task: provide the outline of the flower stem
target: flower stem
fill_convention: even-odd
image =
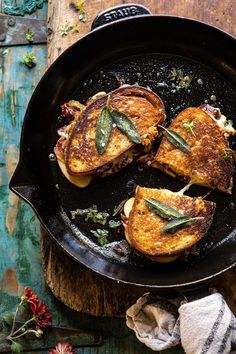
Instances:
[[[36,330],[26,330],[26,331],[16,336],[15,335],[9,336],[7,338],[8,340],[13,341],[16,339],[17,339],[24,336],[25,335],[29,333],[33,333],[36,334]]]
[[[9,337],[13,337],[19,332],[27,325],[33,321],[34,321],[34,317],[32,317],[32,318],[28,320],[19,328],[14,332],[11,332],[9,336]]]
[[[22,305],[23,301],[21,301],[18,305],[15,312],[13,319],[13,321],[11,331],[9,335],[10,337],[12,335],[14,330],[16,319],[17,314],[20,306]]]

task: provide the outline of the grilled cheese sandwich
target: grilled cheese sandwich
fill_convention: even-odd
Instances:
[[[112,108],[128,116],[137,130],[141,138],[141,144],[135,144],[126,136],[113,124],[111,135],[106,150],[103,154],[99,154],[96,148],[95,140],[97,120],[102,110],[107,104],[108,95],[103,92],[97,94],[91,98],[83,109],[77,111],[72,122],[67,126],[59,130],[60,138],[57,143],[54,150],[63,173],[72,183],[80,187],[85,186],[95,177],[103,177],[117,172],[132,162],[137,156],[150,150],[155,139],[159,134],[158,125],[166,119],[163,101],[153,92],[140,86],[125,86],[113,91],[109,95],[109,101]]]
[[[137,251],[154,261],[163,262],[169,262],[174,260],[180,255],[194,246],[207,232],[212,222],[215,209],[215,203],[205,200],[201,197],[194,198],[177,194],[166,189],[151,189],[138,186],[136,190],[135,197],[127,201],[124,207],[123,223],[127,242]],[[156,214],[147,207],[146,200],[149,198],[153,198],[175,209],[179,212],[186,216],[193,218],[198,217],[183,227],[173,232],[162,233],[162,229],[169,221]]]
[[[227,193],[231,193],[233,184],[233,154],[229,146],[228,137],[236,132],[232,126],[228,124],[225,117],[221,115],[219,110],[214,109],[213,107],[204,105],[199,108],[188,108],[181,112],[172,122],[168,128],[179,134],[187,142],[191,149],[191,153],[186,153],[175,146],[164,137],[156,154],[152,167],[158,168],[174,177],[178,177],[188,183],[197,184],[222,191]]]

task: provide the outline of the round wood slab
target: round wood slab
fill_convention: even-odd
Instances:
[[[60,250],[52,241],[41,227],[41,251],[43,272],[47,283],[55,296],[71,309],[86,312],[93,315],[106,316],[124,316],[126,309],[132,304],[143,294],[149,290],[146,288],[136,287],[118,283],[102,277],[75,262]],[[133,1],[107,0],[105,3],[103,0],[85,1],[85,5],[84,9],[88,17],[88,22],[82,23],[78,18],[79,14],[69,6],[72,1],[64,0],[48,0],[48,65],[51,65],[54,60],[69,46],[90,30],[92,21],[98,13],[107,8],[123,3],[128,3]],[[201,2],[193,0],[181,0],[174,2],[167,0],[159,0],[158,2],[154,0],[138,0],[134,2],[145,5],[155,14],[164,14],[189,17],[201,20],[219,27],[236,36],[236,28],[234,25],[234,21],[236,14],[236,5],[229,1],[206,1],[203,7]],[[232,310],[236,313],[236,269],[234,268],[216,279],[213,284],[224,296]],[[67,36],[62,36],[60,28],[67,23],[70,25],[78,25],[78,33],[69,32]]]

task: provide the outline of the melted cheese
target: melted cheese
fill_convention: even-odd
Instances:
[[[213,116],[215,115],[211,115],[207,112],[216,123],[222,131],[228,135],[234,135],[236,132],[236,130],[233,128],[232,123],[231,121],[227,120],[226,116],[225,116],[222,114],[221,114],[219,119],[217,119]]]
[[[155,262],[162,263],[169,263],[174,261],[180,256],[178,255],[174,256],[152,256],[154,257],[150,256],[147,256],[147,258],[148,258]]]
[[[132,198],[128,199],[125,204],[124,207],[124,213],[127,218],[128,218],[133,206],[135,199],[133,196]]]
[[[92,180],[92,176],[91,175],[77,176],[70,175],[67,171],[65,164],[60,160],[58,158],[58,163],[61,170],[63,174],[71,183],[80,188],[84,188],[88,186]]]

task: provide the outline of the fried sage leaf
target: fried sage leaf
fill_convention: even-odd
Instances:
[[[188,223],[192,220],[190,217],[181,217],[183,218],[175,219],[167,223],[160,231],[162,233],[168,233],[175,232],[177,229],[182,227]]]
[[[187,153],[190,153],[191,151],[191,149],[189,145],[179,134],[172,130],[166,128],[162,126],[161,126],[165,131],[166,132],[165,136],[169,141],[172,144],[181,150]]]
[[[115,207],[112,215],[115,216],[122,210],[127,200],[127,198],[123,200]]]
[[[113,122],[110,109],[106,105],[102,110],[98,118],[96,129],[95,145],[97,150],[100,155],[103,154],[106,149],[109,139],[111,133],[112,127]]]
[[[162,228],[160,232],[163,233],[170,233],[174,232],[178,229],[181,228],[190,222],[194,221],[195,220],[203,219],[203,217],[198,217],[192,218],[187,216],[177,219],[173,220],[168,223]]]
[[[166,204],[159,201],[153,198],[147,198],[149,199],[144,198],[146,201],[146,205],[150,211],[151,211],[165,219],[171,220],[186,217],[184,214],[180,213],[175,209],[171,207]]]
[[[98,242],[101,247],[105,246],[108,242],[107,236],[108,238],[109,232],[107,230],[103,229],[97,229],[95,230],[91,230],[90,232],[97,238]]]
[[[113,121],[116,125],[119,130],[125,135],[133,142],[139,144],[141,143],[141,138],[135,126],[128,116],[116,110],[113,110],[111,113]]]
[[[121,226],[121,222],[120,221],[110,220],[108,223],[109,228],[114,229],[120,226]]]

